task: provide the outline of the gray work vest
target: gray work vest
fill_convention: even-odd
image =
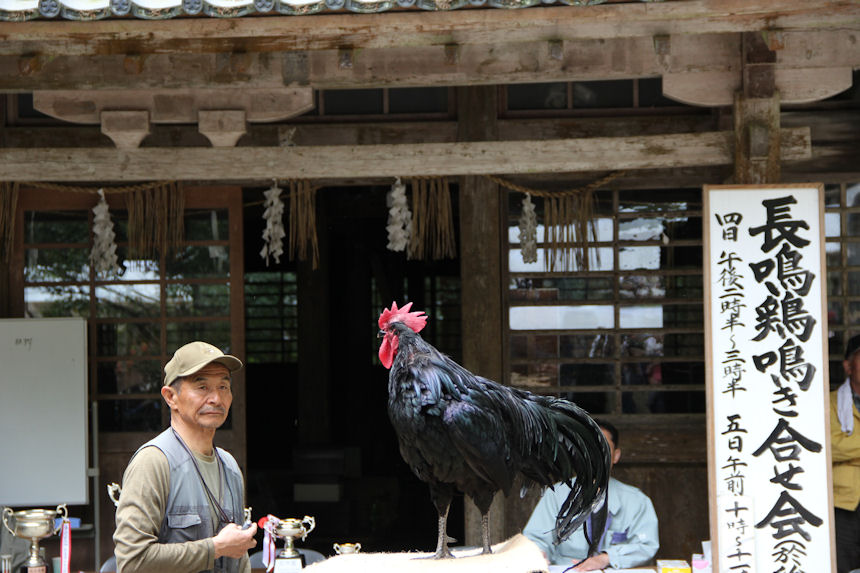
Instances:
[[[214,536],[209,499],[190,455],[176,437],[172,429],[169,428],[139,448],[138,451],[148,446],[155,446],[163,452],[168,460],[170,472],[170,487],[165,514],[158,536],[159,543],[178,543],[205,539]],[[243,520],[243,483],[241,471],[235,459],[227,452],[220,448],[215,448],[222,462],[223,473],[226,483],[222,482],[220,503],[231,523],[242,525]],[[227,557],[221,557],[215,560],[214,572],[238,573],[239,560]],[[225,525],[221,523],[219,529]]]

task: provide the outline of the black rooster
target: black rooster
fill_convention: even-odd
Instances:
[[[490,553],[488,512],[495,493],[501,489],[507,496],[518,474],[523,477],[523,490],[534,483],[545,488],[561,481],[569,483],[572,489],[557,517],[554,533],[556,543],[566,539],[596,509],[593,532],[585,531],[592,555],[605,525],[607,491],[610,465],[608,445],[599,427],[585,412],[573,403],[504,386],[471,373],[424,341],[417,333],[425,326],[427,317],[423,312],[410,312],[412,302],[399,309],[394,302],[379,318],[380,336],[384,338],[378,353],[382,364],[390,369],[388,408],[389,416],[398,436],[401,455],[417,476],[429,485],[432,500],[438,512],[438,539],[435,558],[451,557],[446,530],[447,514],[456,488],[469,496],[482,514],[483,553]]]

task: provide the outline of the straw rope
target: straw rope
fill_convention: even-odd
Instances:
[[[52,191],[83,193],[96,195],[100,189],[106,194],[127,194],[129,255],[133,259],[154,258],[161,252],[168,256],[174,254],[180,247],[184,239],[184,190],[181,182],[163,181],[150,182],[112,187],[98,186],[94,187],[42,182],[20,182],[12,183],[16,189],[22,185]]]
[[[493,175],[484,176],[509,190],[544,198],[544,221],[545,235],[544,239],[545,267],[549,272],[560,271],[589,270],[589,243],[597,237],[594,225],[594,192],[627,172],[622,170],[614,172],[584,186],[560,191],[550,191],[531,188],[514,183]]]
[[[172,183],[169,181],[159,181],[113,187],[97,186],[99,187],[78,186],[44,182],[19,182],[20,185],[54,191],[72,192],[97,194],[99,189],[102,189],[106,195],[151,190]]]

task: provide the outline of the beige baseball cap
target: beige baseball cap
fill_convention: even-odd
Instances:
[[[169,385],[178,378],[191,375],[210,363],[217,362],[227,367],[231,373],[244,367],[239,359],[231,355],[226,355],[218,348],[208,343],[200,341],[193,341],[179,348],[164,368],[165,375],[164,382],[165,387]]]

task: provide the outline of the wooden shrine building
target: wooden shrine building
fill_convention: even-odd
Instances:
[[[651,496],[661,522],[660,558],[689,558],[709,535],[706,464],[701,191],[703,184],[820,182],[826,185],[827,287],[833,380],[839,377],[844,342],[860,325],[860,4],[843,0],[695,0],[580,2],[521,0],[40,0],[0,0],[0,317],[84,316],[89,323],[89,397],[97,406],[96,503],[70,509],[99,532],[82,536],[72,568],[89,569],[112,554],[113,511],[104,487],[119,480],[132,452],[168,422],[169,414],[159,396],[161,369],[176,347],[191,339],[205,339],[241,357],[248,367],[236,380],[232,416],[216,441],[236,455],[246,472],[249,502],[256,515],[317,516],[318,527],[306,543],[329,554],[332,541],[359,540],[367,550],[431,549],[436,521],[426,489],[401,462],[386,413],[386,372],[376,358],[376,316],[393,301],[411,301],[430,315],[427,339],[474,372],[524,389],[567,397],[619,427],[624,458],[614,473]],[[398,182],[405,184],[414,218],[408,250],[388,249],[389,193]],[[100,188],[111,211],[118,257],[111,268],[98,268],[91,259]],[[497,499],[491,525],[498,540],[520,531],[536,498]],[[283,250],[261,255],[268,223],[266,190],[283,188]],[[479,544],[479,516],[461,503],[450,532],[466,545]]]

